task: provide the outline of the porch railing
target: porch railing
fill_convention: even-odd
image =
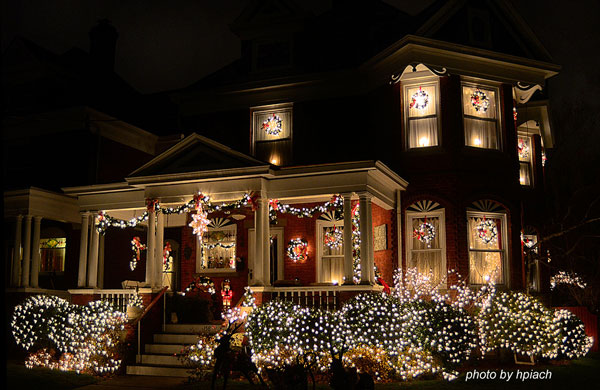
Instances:
[[[309,286],[307,287],[279,287],[271,290],[272,298],[276,298],[292,302],[303,306],[332,310],[337,308],[338,300],[338,294],[339,288],[336,286]]]
[[[136,291],[132,289],[116,289],[114,290],[100,290],[100,299],[104,301],[108,301],[114,308],[114,309],[122,312],[126,312],[129,301],[131,297]]]

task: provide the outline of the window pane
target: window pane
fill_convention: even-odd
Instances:
[[[497,123],[494,121],[487,121],[470,118],[464,118],[465,138],[466,145],[475,147],[491,149],[499,149],[497,133]]]
[[[500,283],[504,280],[503,276],[502,261],[502,252],[486,252],[470,251],[469,255],[470,259],[470,268],[469,275],[470,283],[475,284],[483,284],[487,283],[488,279],[494,281],[492,282]]]
[[[518,152],[519,160],[525,162],[529,162],[531,158],[531,146],[530,137],[519,137],[518,140]]]
[[[408,117],[418,117],[436,115],[436,104],[437,100],[436,87],[435,85],[430,85],[426,86],[416,86],[407,88],[407,94],[405,103],[408,108]]]
[[[322,257],[322,281],[341,284],[343,279],[343,257]]]
[[[409,119],[408,123],[409,127],[409,148],[425,147],[438,145],[437,133],[438,135],[437,126],[437,117],[432,118],[414,119]]]
[[[202,245],[202,268],[214,269],[215,268],[235,269],[236,265],[236,231],[232,229],[233,230],[211,230],[203,236]]]
[[[264,141],[279,140],[288,138],[292,135],[290,130],[291,122],[291,110],[280,111],[282,110],[275,110],[273,111],[267,111],[254,113],[254,123],[255,141]]]
[[[529,186],[531,185],[530,176],[530,164],[521,162],[520,165],[520,184],[524,186]]]
[[[481,88],[463,86],[463,111],[464,115],[494,119],[496,118],[496,96],[495,91],[487,89]]]
[[[426,251],[411,251],[411,266],[416,267],[419,273],[427,275],[431,274],[433,278],[433,285],[437,284],[445,275],[445,271],[442,267],[442,254],[441,250],[430,250]]]

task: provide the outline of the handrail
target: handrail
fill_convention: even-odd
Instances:
[[[136,325],[149,311],[156,303],[165,293],[168,289],[168,286],[165,286],[146,308],[142,314],[131,323],[132,326]]]

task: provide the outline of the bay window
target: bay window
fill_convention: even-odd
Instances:
[[[407,145],[408,149],[417,148],[430,147],[439,145],[439,122],[438,117],[439,107],[439,85],[437,80],[426,81],[404,85],[405,126],[407,137]]]
[[[470,84],[463,84],[462,87],[463,118],[465,135],[465,144],[472,147],[488,149],[500,149],[500,145],[498,113],[498,90],[490,87],[483,87]]]

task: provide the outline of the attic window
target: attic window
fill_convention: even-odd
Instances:
[[[292,108],[291,104],[278,104],[280,105],[265,106],[252,109],[252,131],[253,139],[252,148],[254,156],[259,159],[274,165],[286,165],[291,162],[292,140]]]

